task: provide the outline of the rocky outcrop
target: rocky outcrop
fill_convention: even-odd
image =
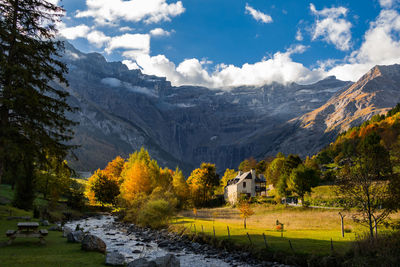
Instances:
[[[95,236],[90,234],[86,234],[88,235],[85,235],[82,241],[81,246],[82,250],[89,251],[96,251],[100,252],[104,254],[106,251],[106,245],[104,241],[98,237]]]
[[[339,133],[344,131],[351,127],[359,125],[364,121],[369,119],[376,114],[384,114],[400,102],[400,65],[394,65],[390,66],[376,66],[363,76],[357,82],[341,91],[335,95],[319,108],[300,117],[289,122],[295,130],[286,135],[282,141],[276,146],[275,151],[285,151],[293,153],[298,153],[302,155],[312,155],[334,140]]]

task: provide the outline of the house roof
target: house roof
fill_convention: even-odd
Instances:
[[[252,179],[251,171],[247,172],[245,172],[240,175],[239,174],[233,179],[228,181],[227,186],[232,185],[239,183],[244,180],[247,179]]]

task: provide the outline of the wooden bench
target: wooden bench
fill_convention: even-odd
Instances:
[[[37,230],[39,224],[34,222],[35,223],[29,222],[21,222],[17,224],[18,228],[18,230],[7,230],[6,235],[9,239],[8,244],[12,244],[13,240],[14,240],[18,237],[24,237],[24,238],[28,237],[39,238],[41,244],[45,244],[45,240],[44,237],[48,235],[48,230],[44,229]]]

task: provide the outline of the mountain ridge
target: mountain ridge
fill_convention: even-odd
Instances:
[[[155,159],[162,165],[174,168],[179,165],[188,172],[204,161],[216,163],[221,172],[227,167],[234,168],[244,159],[251,156],[263,157],[280,150],[285,153],[300,151],[303,156],[308,148],[296,149],[290,148],[297,145],[293,137],[302,130],[300,118],[322,107],[332,98],[345,92],[353,83],[338,80],[334,77],[328,77],[311,85],[301,85],[294,83],[283,85],[275,83],[261,86],[240,86],[228,90],[191,86],[174,87],[166,78],[143,74],[140,70],[130,70],[120,62],[107,62],[103,56],[97,53],[83,53],[67,43],[63,60],[71,70],[67,76],[70,86],[67,90],[72,96],[70,101],[81,108],[79,116],[70,115],[82,124],[76,128],[77,132],[74,143],[82,143],[82,147],[76,151],[80,160],[71,162],[74,168],[85,171],[101,168],[115,156],[120,155],[124,157],[143,146],[147,148]],[[389,73],[390,69],[381,72]],[[285,138],[293,141],[288,142]]]

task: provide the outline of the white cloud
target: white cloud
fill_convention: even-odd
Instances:
[[[55,5],[58,5],[59,4],[59,0],[48,0],[46,1]]]
[[[106,46],[105,51],[107,53],[111,53],[113,50],[118,49],[124,49],[129,50],[129,52],[139,54],[148,54],[150,51],[150,35],[148,34],[122,34],[124,35],[112,37],[108,42]],[[124,52],[124,56],[128,56],[127,52]]]
[[[87,35],[87,39],[90,43],[95,45],[97,48],[103,47],[104,44],[109,42],[111,39],[111,37],[107,36],[102,32],[98,31],[92,31]]]
[[[312,40],[317,40],[315,39],[321,38],[328,43],[333,44],[336,48],[340,50],[345,51],[349,50],[351,46],[351,30],[352,24],[344,18],[347,14],[348,10],[343,7],[339,7],[325,8],[321,10],[317,10],[311,2],[310,7],[311,12],[316,16],[316,20],[315,24],[313,28],[313,33]]]
[[[119,28],[119,31],[124,32],[129,31],[133,31],[134,29],[128,26],[124,26],[124,27]]]
[[[167,36],[171,35],[171,32],[165,30],[161,28],[156,28],[152,30],[151,29],[150,34],[153,36]]]
[[[252,7],[247,3],[246,4],[245,9],[245,13],[248,14],[250,14],[256,21],[260,21],[263,23],[269,23],[273,22],[272,17],[260,11],[255,9]]]
[[[359,78],[375,65],[388,65],[398,63],[400,63],[400,40],[399,36],[400,32],[400,14],[394,10],[382,10],[376,20],[370,24],[369,30],[365,33],[363,42],[359,50],[353,52],[350,57],[346,59],[346,63],[335,67],[328,71],[330,75],[336,75],[339,79],[356,81]]]
[[[81,24],[83,25],[80,25],[72,27],[66,27],[65,24],[61,23],[59,25],[58,23],[59,33],[59,34],[70,40],[72,40],[83,37],[86,37],[90,29],[88,26]]]
[[[302,41],[303,40],[303,36],[301,31],[299,28],[296,33],[295,39],[298,41]]]
[[[217,88],[228,88],[233,86],[246,85],[256,85],[271,84],[272,82],[285,83],[293,82],[308,83],[316,81],[322,78],[324,74],[318,70],[310,70],[305,67],[301,63],[293,62],[290,56],[295,53],[301,53],[307,50],[305,46],[299,45],[284,52],[278,52],[274,54],[272,58],[262,60],[253,64],[246,63],[240,67],[222,64],[218,65],[213,73],[208,73],[205,67],[207,61],[200,61],[194,58],[185,60],[177,66],[163,55],[154,56],[144,55],[137,56],[135,61],[125,60],[124,63],[130,68],[136,68],[140,67],[145,74],[151,74],[166,77],[174,85],[183,85],[188,84],[205,86]]]
[[[120,87],[122,83],[120,80],[112,77],[106,77],[108,78],[104,78],[101,80],[101,84],[102,83],[109,86],[114,87]]]
[[[121,20],[136,22],[143,21],[146,23],[154,23],[162,21],[170,21],[172,17],[182,14],[185,10],[181,1],[178,1],[174,3],[167,3],[166,0],[131,0],[127,1],[119,0],[86,0],[87,10],[83,11],[78,11],[76,17],[80,18],[85,17],[93,17],[96,23],[103,25],[108,24],[112,25]]]
[[[397,0],[379,0],[379,4],[380,2],[381,7],[386,8],[390,8],[397,2],[399,1]]]

